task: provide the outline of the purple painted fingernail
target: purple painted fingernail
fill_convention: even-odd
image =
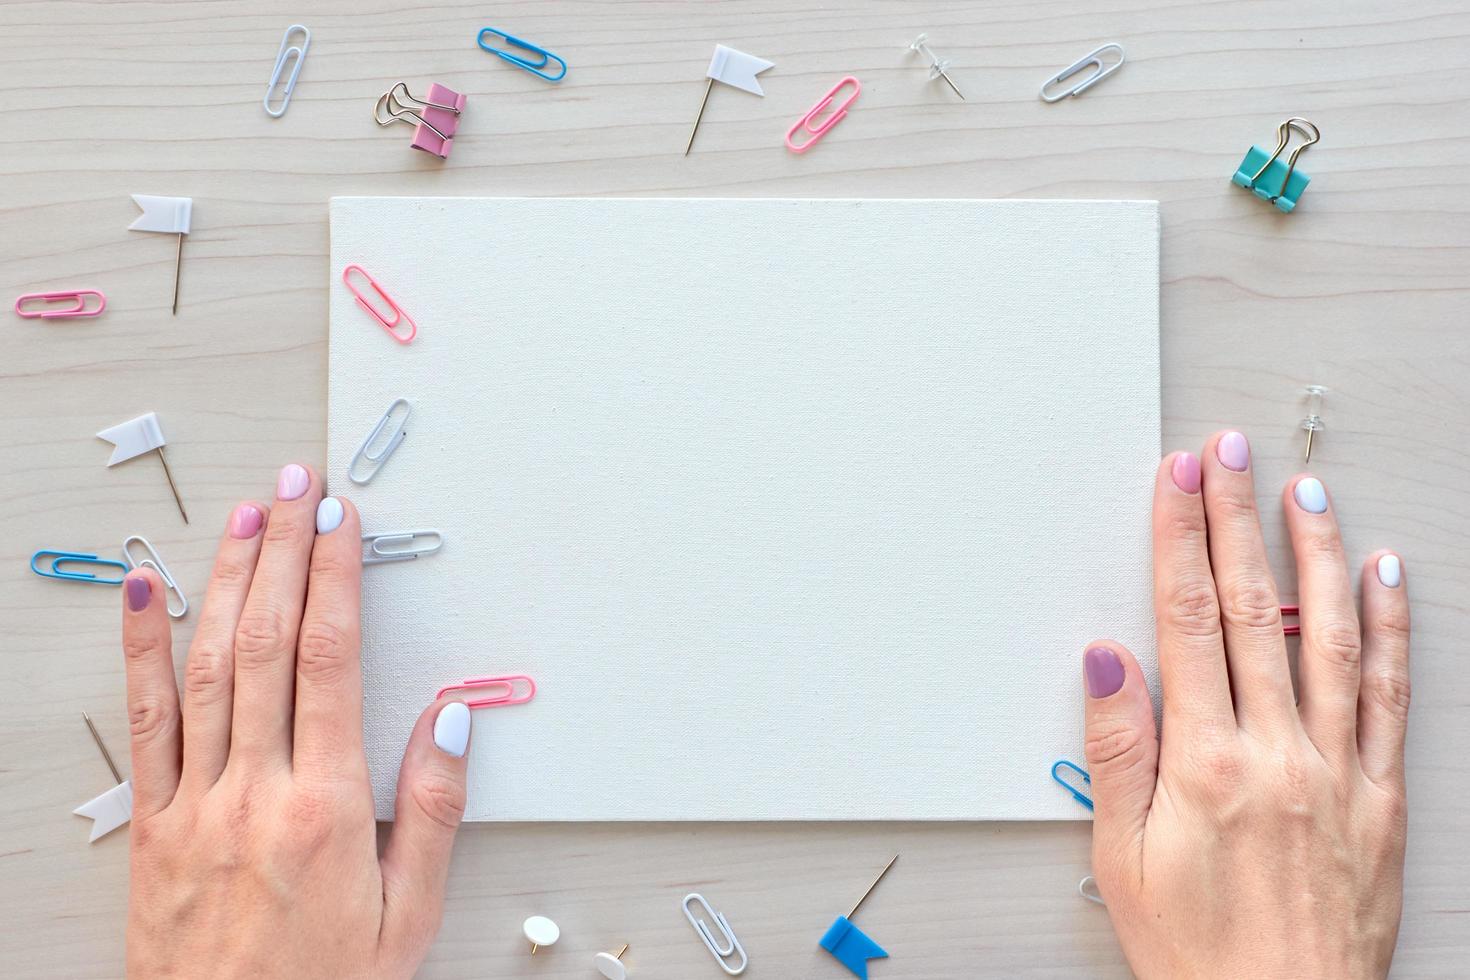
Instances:
[[[128,577],[125,582],[125,589],[128,605],[131,611],[137,612],[147,608],[151,598],[151,584],[147,577],[141,574]]]
[[[302,466],[293,463],[288,465],[281,470],[278,480],[277,495],[278,499],[285,501],[295,500],[304,495],[309,487],[310,479],[308,472]]]
[[[1249,464],[1250,453],[1248,443],[1245,436],[1239,432],[1232,431],[1224,434],[1217,443],[1217,457],[1222,465],[1235,472],[1242,472],[1246,470]]]
[[[1106,698],[1114,694],[1123,686],[1125,678],[1124,668],[1118,655],[1110,648],[1100,646],[1087,649],[1084,658],[1084,673],[1089,696],[1096,699]]]

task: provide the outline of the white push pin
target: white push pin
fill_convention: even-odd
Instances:
[[[523,934],[531,944],[531,956],[535,954],[540,947],[553,945],[559,940],[560,930],[556,923],[547,917],[541,916],[531,916],[523,922]]]
[[[616,955],[601,951],[594,956],[594,964],[601,975],[609,980],[626,980],[628,973],[626,966],[621,963],[621,958],[630,946],[625,943]]]
[[[1325,430],[1325,425],[1320,416],[1323,396],[1329,389],[1320,385],[1309,385],[1304,388],[1308,401],[1308,415],[1300,422],[1300,427],[1308,432],[1305,455],[1305,463],[1309,464],[1313,441],[1314,432]]]

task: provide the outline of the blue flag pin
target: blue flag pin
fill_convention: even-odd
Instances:
[[[896,853],[847,915],[838,917],[820,940],[820,945],[861,980],[868,980],[868,960],[888,957],[886,951],[849,920],[891,868],[898,858]]]

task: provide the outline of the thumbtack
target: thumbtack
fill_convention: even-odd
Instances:
[[[541,916],[531,916],[523,922],[523,934],[531,944],[531,955],[535,955],[540,947],[553,945],[559,940],[560,930],[556,923],[547,917]]]
[[[1323,386],[1314,384],[1304,387],[1308,403],[1308,415],[1300,422],[1300,427],[1308,432],[1305,455],[1305,462],[1309,464],[1311,454],[1314,434],[1318,431],[1325,431],[1325,425],[1320,416],[1323,398],[1329,389]]]
[[[939,58],[927,44],[927,34],[920,34],[909,46],[911,51],[916,52],[930,61],[930,80],[942,78],[951,89],[962,101],[966,101],[963,95],[946,72],[951,63],[949,60]]]
[[[896,853],[854,905],[848,914],[837,918],[819,942],[820,946],[828,952],[861,980],[867,980],[868,960],[888,957],[886,951],[850,921],[858,909],[886,875],[900,856]]]
[[[594,965],[601,974],[609,980],[625,980],[628,975],[627,967],[621,962],[621,958],[630,946],[625,943],[616,955],[601,951],[594,956]]]

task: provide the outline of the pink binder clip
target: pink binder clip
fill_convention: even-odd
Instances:
[[[393,339],[402,344],[408,344],[415,338],[417,330],[416,325],[409,316],[361,266],[354,264],[345,267],[342,277],[344,283],[352,293],[357,303],[377,321]],[[355,271],[361,275],[389,308],[392,318],[391,320],[371,304],[363,294],[354,286],[349,277]],[[406,320],[409,329],[406,335],[401,334],[396,328]]]
[[[41,319],[91,317],[99,315],[106,307],[106,298],[99,290],[80,290],[24,294],[15,300],[14,309],[20,317]],[[69,301],[70,306],[58,308],[43,306],[36,308],[27,308],[27,304],[34,302],[45,304]],[[95,297],[97,305],[93,308],[88,308],[89,297]]]
[[[524,675],[504,675],[506,676],[472,678],[441,688],[436,695],[436,700],[451,692],[464,691],[485,691],[481,696],[469,698],[466,702],[469,708],[494,707],[521,704],[533,699],[537,688],[531,677]],[[516,694],[518,681],[522,688],[521,693]]]
[[[856,99],[861,91],[861,85],[855,77],[847,76],[840,80],[827,94],[787,131],[785,145],[793,152],[801,154],[818,142],[823,136],[847,115],[847,110]],[[839,92],[850,83],[852,89],[851,94],[825,118],[818,122],[818,117],[829,109]],[[793,142],[792,137],[802,130],[811,134],[811,138],[799,145]]]
[[[382,127],[397,121],[415,124],[415,134],[410,146],[446,159],[451,151],[460,116],[466,104],[466,97],[436,83],[430,85],[427,100],[420,100],[410,94],[405,83],[400,81],[380,97],[375,106],[374,119]]]

